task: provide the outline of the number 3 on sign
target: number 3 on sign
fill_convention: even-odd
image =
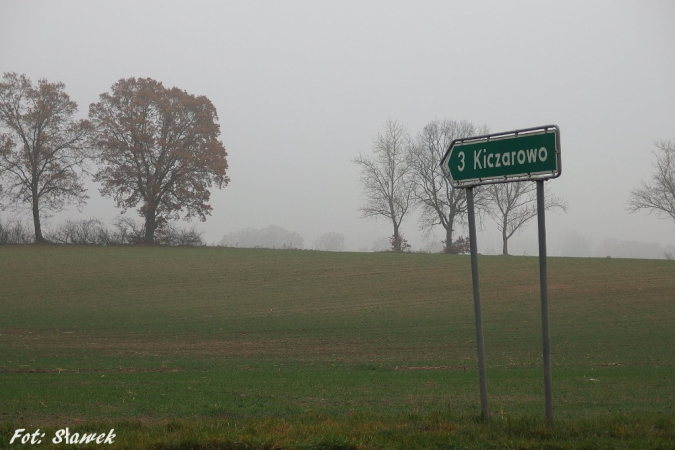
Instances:
[[[463,151],[460,151],[458,155],[460,159],[460,164],[458,165],[458,169],[460,172],[464,170],[465,166],[465,155]]]

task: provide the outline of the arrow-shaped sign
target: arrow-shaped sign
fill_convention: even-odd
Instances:
[[[465,187],[512,181],[539,180],[558,177],[561,172],[559,129],[555,124],[546,126],[453,140],[443,159],[442,166],[449,178],[453,187]]]

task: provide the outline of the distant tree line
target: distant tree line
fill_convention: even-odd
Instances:
[[[404,251],[409,247],[402,233],[402,222],[415,208],[420,210],[419,228],[429,234],[439,225],[444,231],[444,253],[468,253],[469,240],[466,236],[456,238],[456,230],[467,224],[467,207],[465,189],[454,189],[439,165],[452,140],[487,134],[489,129],[463,120],[432,120],[414,138],[398,121],[389,119],[385,122],[383,131],[375,137],[371,154],[360,154],[352,161],[359,166],[364,202],[360,209],[363,217],[384,218],[391,223],[393,231],[390,241],[392,251]],[[502,236],[502,253],[508,256],[508,240],[537,215],[535,183],[531,182],[514,182],[481,186],[474,189],[475,204],[481,225],[486,217],[491,217]],[[656,148],[652,179],[631,191],[627,206],[630,212],[644,211],[675,220],[675,140],[660,140],[655,142]],[[548,192],[544,203],[547,210],[567,210],[567,202]],[[673,251],[665,250],[663,255],[668,259],[673,259]]]
[[[28,207],[32,216],[32,231],[24,223],[15,219],[0,221],[0,242],[105,242],[188,245],[201,242],[201,234],[194,229],[177,230],[171,223],[179,218],[204,220],[211,214],[210,193],[213,187],[222,188],[229,183],[227,153],[221,141],[216,109],[207,97],[193,95],[177,88],[167,88],[151,78],[122,78],[90,105],[87,119],[75,119],[78,107],[65,91],[65,84],[41,79],[34,83],[25,75],[6,72],[0,82],[0,205],[2,209]],[[396,120],[388,120],[374,141],[372,154],[360,154],[352,161],[359,166],[364,202],[360,209],[363,217],[384,218],[391,223],[393,233],[389,240],[392,251],[403,251],[410,248],[402,232],[402,223],[415,208],[420,210],[419,227],[429,234],[440,225],[444,233],[444,253],[466,253],[469,240],[456,234],[466,223],[466,197],[464,189],[453,189],[440,167],[440,161],[452,140],[488,133],[488,128],[462,120],[433,120],[414,136]],[[486,185],[475,190],[476,208],[481,222],[491,216],[502,235],[503,254],[508,254],[508,241],[536,215],[536,196],[533,182]],[[644,210],[675,220],[675,140],[656,141],[657,150],[652,180],[631,191],[627,207],[630,212]],[[142,219],[141,225],[125,216],[108,229],[96,219],[72,221],[44,234],[42,219],[74,203],[79,209],[89,199],[83,181],[90,172],[101,185],[100,193],[115,200],[122,213],[133,208]],[[344,248],[344,235],[326,233],[315,242],[315,248],[338,251]],[[566,210],[567,203],[554,195],[547,194],[546,209]],[[285,245],[301,249],[299,241],[291,239]],[[248,229],[236,238],[243,243]]]
[[[224,235],[219,244],[227,247],[252,248],[300,249],[304,248],[304,240],[298,233],[289,231],[279,226],[271,225],[262,229],[248,228],[235,232]]]
[[[259,248],[282,249],[304,249],[304,240],[302,236],[297,233],[275,225],[271,225],[265,228],[259,229],[249,227],[238,231],[225,234],[219,243],[222,246],[240,248]],[[313,243],[311,249],[322,251],[340,252],[345,251],[345,238],[343,234],[335,232],[327,232],[320,235]]]
[[[170,89],[150,78],[121,79],[89,107],[88,120],[75,118],[78,105],[66,94],[64,84],[41,79],[35,84],[25,75],[5,72],[0,84],[0,196],[2,208],[27,206],[32,211],[33,231],[28,235],[18,221],[6,221],[0,233],[0,238],[21,242],[31,239],[37,243],[105,240],[109,242],[154,244],[201,241],[201,234],[193,230],[177,230],[169,221],[180,218],[205,220],[212,210],[209,200],[211,187],[222,188],[228,184],[226,151],[221,141],[216,109],[206,97],[193,95],[174,87]],[[119,220],[111,232],[95,219],[68,222],[46,237],[41,223],[44,216],[61,210],[68,204],[84,205],[88,198],[83,181],[93,162],[93,180],[101,183],[100,194],[113,198],[122,212],[133,209],[144,219],[141,229],[133,220]]]
[[[48,242],[60,244],[105,245],[115,245],[144,244],[145,230],[142,222],[137,221],[129,217],[118,217],[113,222],[112,228],[107,226],[100,220],[95,218],[74,220],[68,220],[45,232],[43,238]],[[157,232],[154,242],[161,245],[184,246],[204,246],[203,231],[197,230],[195,226],[187,228],[179,228],[170,223]],[[0,217],[0,244],[26,244],[36,242],[32,227],[28,224],[15,218],[4,220]]]

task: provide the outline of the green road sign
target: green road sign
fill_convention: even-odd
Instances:
[[[471,264],[476,330],[476,337],[479,365],[479,378],[481,398],[481,414],[484,420],[489,416],[488,405],[478,268],[474,199],[474,186],[495,183],[535,180],[537,191],[537,209],[539,236],[539,253],[543,351],[544,367],[544,383],[546,418],[548,424],[553,425],[550,348],[548,313],[548,295],[546,250],[544,180],[557,177],[561,174],[561,161],[559,129],[555,124],[538,127],[453,140],[442,161],[441,166],[455,188],[466,188],[467,209],[471,252]]]
[[[442,166],[449,178],[453,187],[465,187],[512,181],[539,180],[558,177],[561,171],[559,128],[553,124],[548,126],[539,127],[453,140],[443,159]]]

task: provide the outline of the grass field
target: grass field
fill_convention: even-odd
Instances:
[[[0,250],[0,448],[30,448],[9,442],[18,428],[46,434],[40,448],[87,448],[50,444],[57,430],[67,427],[71,433],[116,432],[114,448],[197,449],[264,448],[675,448],[675,264],[671,261],[549,258],[549,290],[555,426],[546,426],[544,418],[538,259],[527,257],[479,257],[491,419],[485,423],[479,420],[480,409],[469,257],[430,254],[346,253],[254,249],[42,246],[4,246]]]

